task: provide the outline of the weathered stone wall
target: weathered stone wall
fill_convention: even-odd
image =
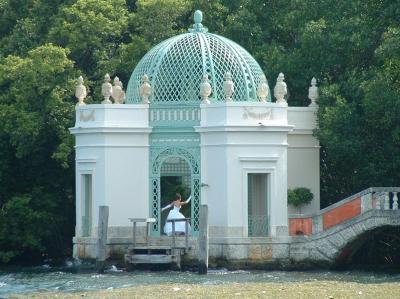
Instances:
[[[222,237],[212,236],[209,240],[209,247],[210,265],[245,268],[293,268],[319,266],[331,266],[351,255],[353,249],[347,246],[358,239],[362,241],[362,235],[383,226],[400,226],[400,211],[397,207],[397,193],[399,188],[393,188],[393,195],[389,196],[387,191],[383,192],[382,188],[374,191],[369,189],[323,210],[318,214],[305,217],[290,217],[289,222],[292,236],[270,237]],[[107,251],[110,257],[122,260],[124,254],[132,243],[132,237],[126,237],[131,235],[133,229],[126,227],[110,227],[108,232]],[[74,257],[85,259],[95,258],[96,238],[92,237],[74,237]],[[196,237],[189,237],[189,243],[190,249],[183,261],[191,265],[196,264],[198,253],[198,241]],[[150,238],[150,244],[157,246],[172,246],[172,239],[166,236]],[[138,243],[144,243],[144,227],[139,227],[137,238]],[[176,246],[184,247],[185,237],[176,237]],[[324,221],[324,216],[328,212],[328,221]],[[295,235],[299,231],[305,235]],[[378,195],[371,195],[376,191]]]

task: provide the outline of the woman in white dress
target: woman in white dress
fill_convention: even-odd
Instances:
[[[191,196],[185,201],[181,201],[181,196],[178,192],[175,196],[175,200],[170,204],[163,208],[162,207],[162,211],[163,211],[172,207],[172,209],[170,210],[166,220],[175,219],[182,219],[187,218],[179,211],[182,206],[187,204],[191,201]],[[175,222],[175,233],[178,234],[185,234],[185,221],[181,221],[179,222]],[[165,225],[164,226],[164,233],[171,237],[172,233],[172,223],[166,221]],[[190,225],[188,225],[188,233],[190,230]]]

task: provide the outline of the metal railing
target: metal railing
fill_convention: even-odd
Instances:
[[[248,235],[254,237],[260,236],[260,237],[269,235],[268,234],[268,219],[266,215],[249,215],[248,218]]]

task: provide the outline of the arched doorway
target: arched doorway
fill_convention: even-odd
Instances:
[[[174,198],[176,193],[180,193],[182,197],[182,200],[186,200],[190,196],[191,192],[191,170],[189,165],[186,160],[177,156],[175,157],[172,156],[165,159],[161,166],[160,175],[160,207],[163,207],[169,204]],[[169,209],[161,212],[160,219],[160,230],[161,234],[164,234],[163,228],[168,214]],[[191,201],[189,204],[182,207],[181,212],[186,218],[191,218]]]
[[[198,221],[199,217],[200,189],[200,155],[198,147],[183,148],[173,147],[164,149],[153,148],[150,152],[150,215],[157,220],[152,227],[152,235],[155,236],[161,235],[166,215],[161,214],[161,208],[170,202],[171,193],[176,189],[181,189],[185,200],[190,193],[192,197],[190,205],[190,211],[183,210],[184,216],[192,218],[191,225],[191,234],[196,235],[198,231],[199,225]]]

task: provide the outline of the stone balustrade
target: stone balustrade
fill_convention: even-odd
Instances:
[[[318,233],[326,230],[360,215],[370,210],[399,210],[398,195],[400,192],[400,187],[373,187],[362,191],[336,203],[321,210],[317,213],[308,215],[289,215],[289,233],[291,236],[302,235],[309,235]]]

